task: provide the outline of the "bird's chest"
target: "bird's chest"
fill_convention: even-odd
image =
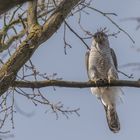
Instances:
[[[110,57],[106,54],[102,54],[104,53],[100,54],[97,54],[97,57],[95,58],[95,62],[98,66],[98,69],[102,69],[105,70],[108,66],[108,65],[110,62]]]
[[[110,50],[104,50],[100,51],[96,50],[92,50],[90,53],[89,63],[93,68],[95,65],[98,72],[99,73],[102,75],[102,73],[107,73],[109,69],[112,62],[110,61],[112,61],[111,58]]]

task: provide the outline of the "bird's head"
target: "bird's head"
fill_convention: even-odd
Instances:
[[[96,32],[93,36],[93,37],[96,43],[101,44],[107,43],[105,42],[108,41],[108,37],[103,31],[100,31]]]

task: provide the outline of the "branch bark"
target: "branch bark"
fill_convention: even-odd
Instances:
[[[25,41],[23,41],[16,51],[2,67],[0,70],[0,96],[7,91],[10,86],[11,85],[12,85],[16,78],[16,76],[21,67],[29,60],[35,51],[39,46],[41,44],[46,41],[56,32],[72,9],[73,7],[77,5],[80,0],[71,0],[69,3],[67,0],[63,0],[63,2],[61,2],[54,12],[48,19],[44,25],[43,27],[37,24],[35,24],[32,28]]]
[[[43,81],[25,81],[27,82],[23,81],[15,81],[12,86],[12,87],[29,88],[42,88],[52,86],[64,87],[75,88],[81,88],[98,87],[114,86],[125,87],[131,87],[140,88],[140,81],[135,81],[119,80],[111,80],[111,82],[110,83],[106,82],[102,82],[97,84],[96,83],[92,81],[82,82],[70,81],[54,80],[47,80]]]
[[[30,29],[33,25],[37,24],[37,0],[32,1],[28,2],[28,11],[27,14],[28,12],[27,18],[28,28],[29,30],[28,29],[28,33]]]
[[[10,9],[14,7],[19,4],[22,4],[28,1],[33,1],[31,0],[0,0],[0,15],[6,12]]]

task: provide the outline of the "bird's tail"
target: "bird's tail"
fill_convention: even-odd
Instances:
[[[118,116],[116,110],[116,108],[112,106],[113,107],[105,106],[104,104],[104,108],[106,113],[107,122],[109,127],[112,132],[117,133],[120,129],[120,124]]]

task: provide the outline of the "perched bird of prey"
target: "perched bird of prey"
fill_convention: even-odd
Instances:
[[[89,79],[90,80],[95,82],[96,83],[106,80],[111,81],[109,80],[114,80],[118,79],[117,66],[117,61],[115,53],[113,49],[111,48],[110,47],[108,37],[104,31],[99,31],[94,34],[90,51],[89,50],[86,54],[86,60],[87,72]],[[119,131],[120,129],[120,125],[118,116],[116,110],[116,106],[117,100],[119,97],[119,87],[94,87],[90,89],[93,95],[94,93],[101,101],[104,107],[106,114],[108,125],[111,131],[112,131],[115,133]]]

